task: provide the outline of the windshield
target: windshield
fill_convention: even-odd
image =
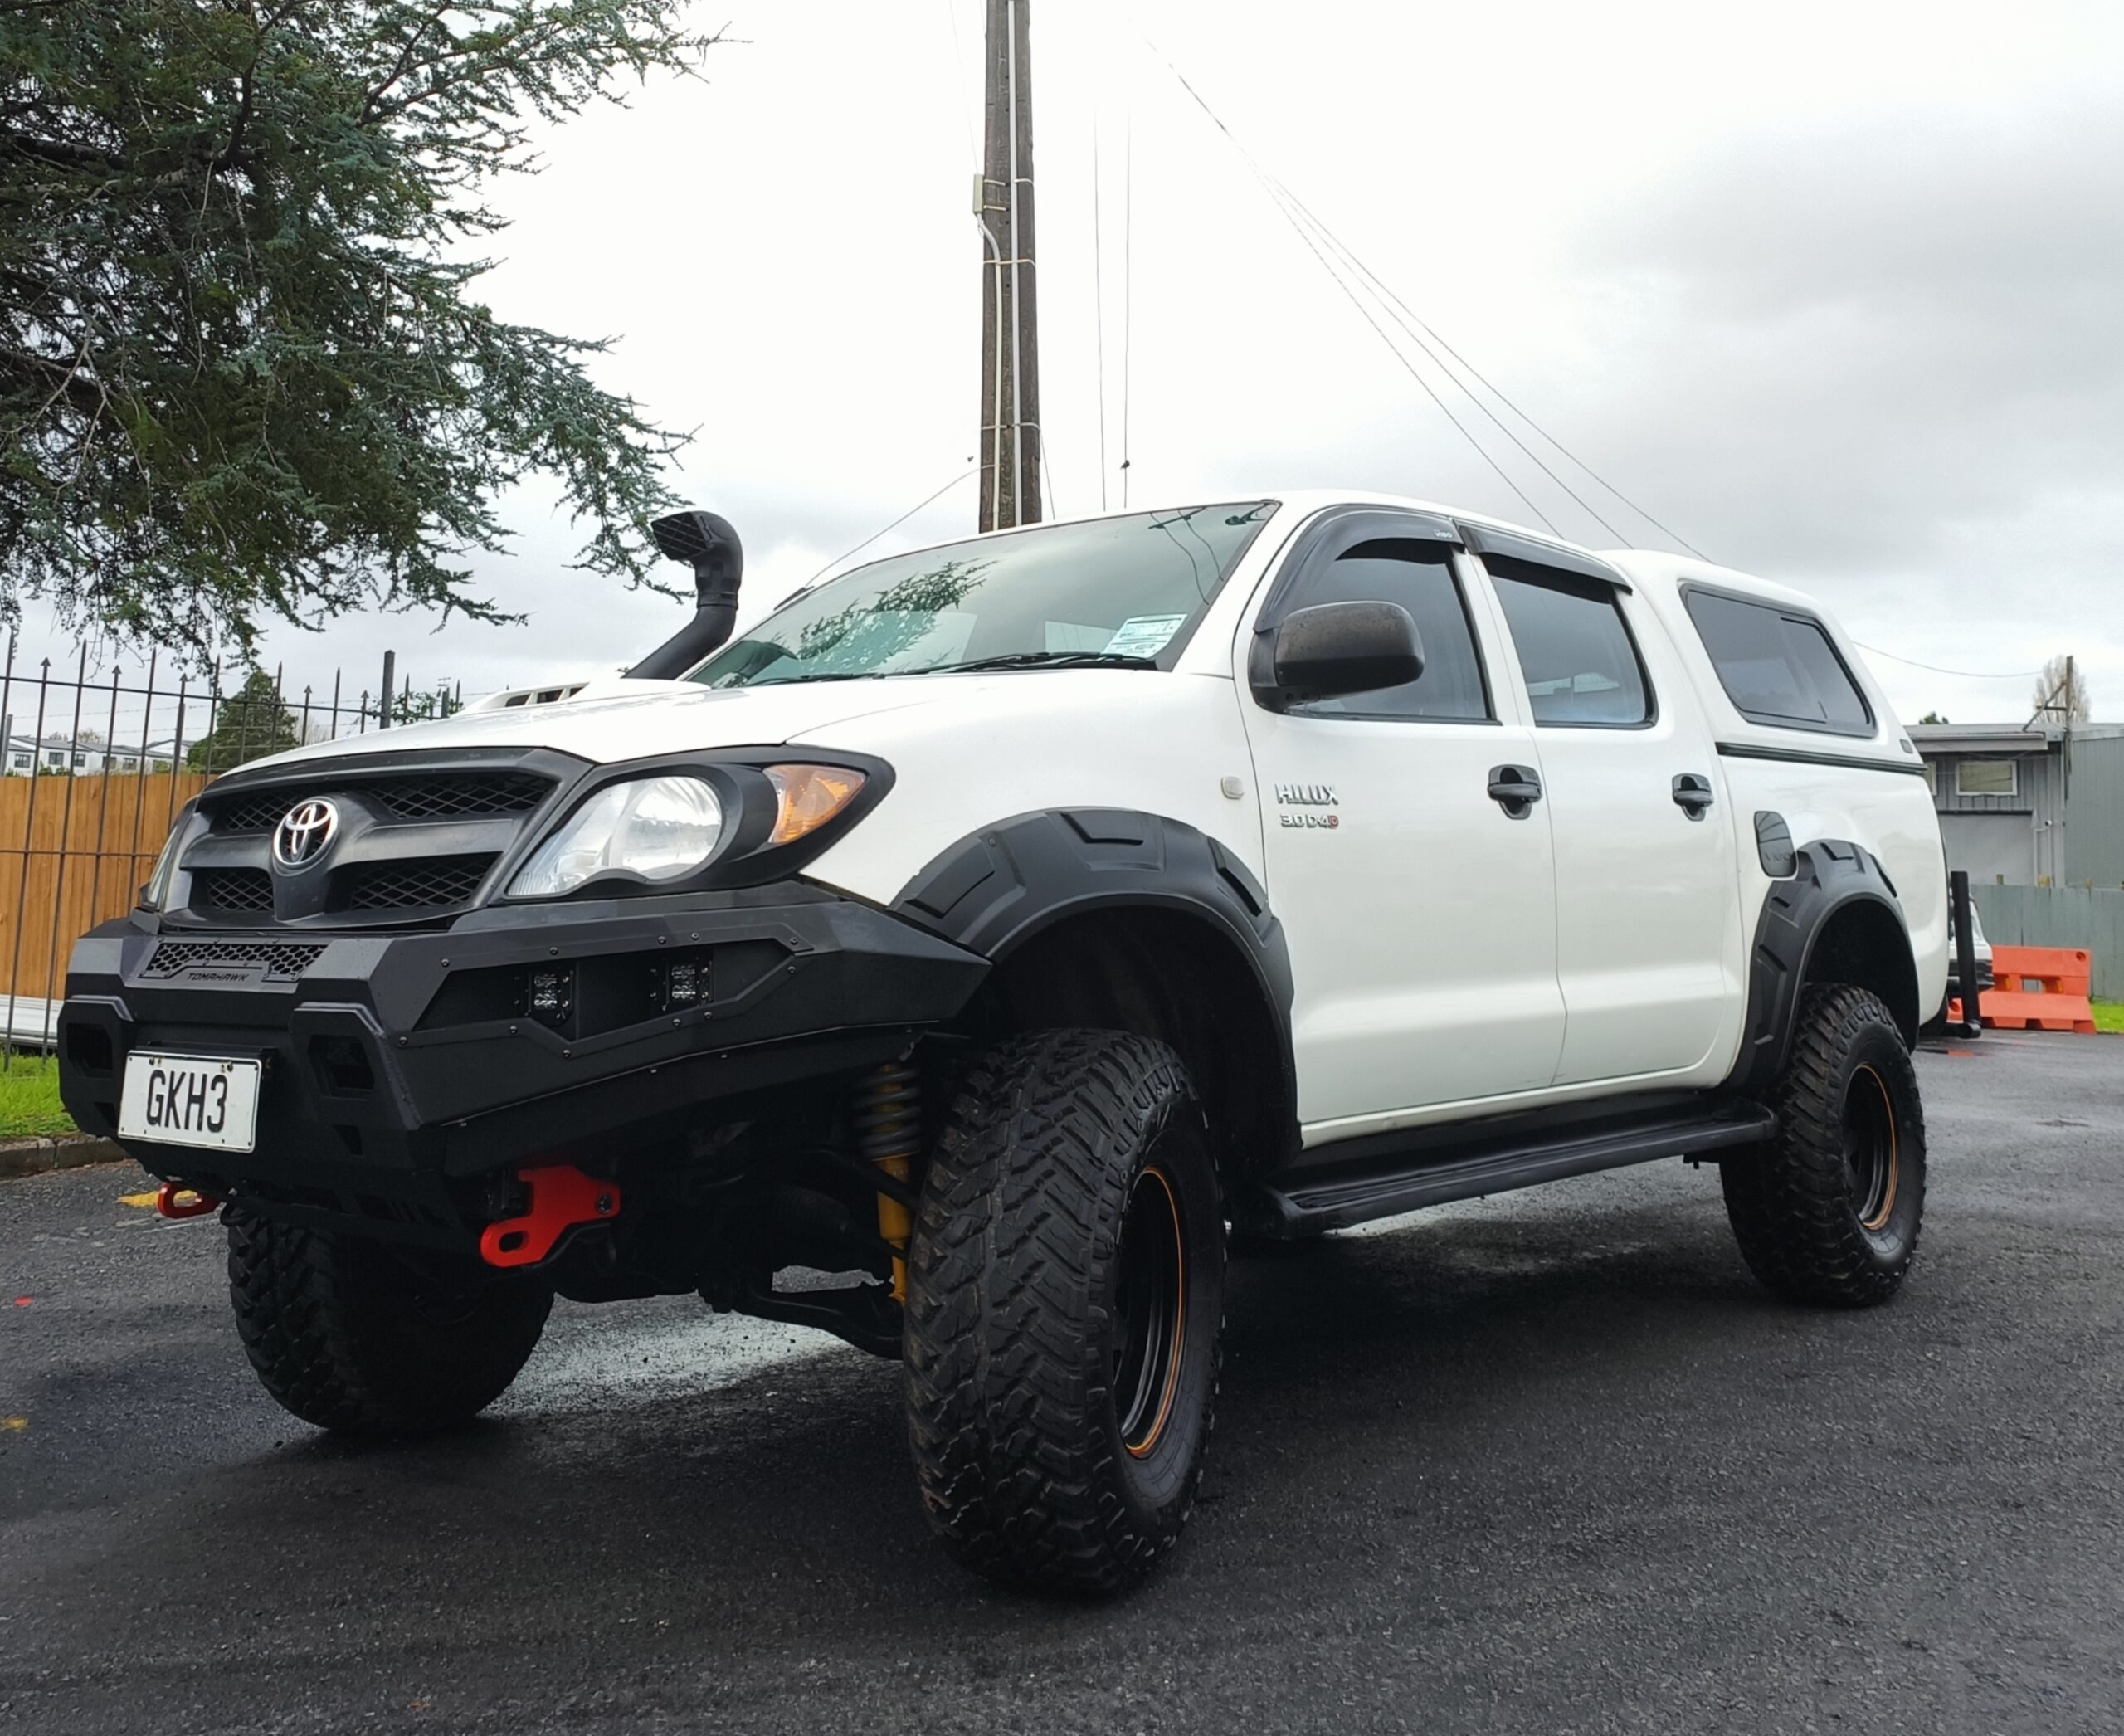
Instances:
[[[923,673],[962,668],[1103,666],[1170,669],[1196,623],[1276,503],[1255,500],[1027,529],[879,560],[801,593],[698,668],[689,678],[715,688]]]

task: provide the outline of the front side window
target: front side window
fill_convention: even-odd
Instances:
[[[1739,599],[1693,587],[1683,590],[1685,605],[1727,695],[1743,716],[1765,724],[1848,734],[1872,735],[1874,724],[1866,700],[1819,622],[1800,612]]]
[[[1033,528],[884,558],[800,593],[703,664],[689,679],[718,688],[938,672],[975,667],[1113,666],[1171,668],[1197,622],[1277,503],[1257,500]]]
[[[1289,708],[1295,714],[1487,722],[1492,715],[1483,675],[1461,591],[1452,573],[1446,547],[1421,539],[1388,538],[1364,541],[1308,569],[1289,601],[1290,610],[1347,601],[1386,601],[1406,607],[1417,627],[1425,657],[1424,672],[1417,680],[1401,686],[1296,704]]]
[[[1514,563],[1488,563],[1513,641],[1537,724],[1556,726],[1630,727],[1645,724],[1652,715],[1649,690],[1637,653],[1611,586]]]

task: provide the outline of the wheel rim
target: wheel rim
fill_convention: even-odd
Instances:
[[[1134,1457],[1146,1457],[1155,1450],[1172,1412],[1182,1358],[1186,1318],[1186,1259],[1179,1202],[1171,1181],[1157,1167],[1147,1167],[1138,1177],[1130,1194],[1121,1235],[1113,1390],[1123,1446]]]
[[[1847,1092],[1843,1119],[1844,1153],[1850,1196],[1863,1230],[1876,1233],[1885,1228],[1895,1207],[1899,1179],[1899,1143],[1894,1108],[1886,1082],[1872,1066],[1863,1066],[1855,1070]]]

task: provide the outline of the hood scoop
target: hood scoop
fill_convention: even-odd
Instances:
[[[476,710],[506,710],[559,703],[576,697],[591,684],[586,681],[577,681],[563,685],[509,690],[487,696],[480,702]]]

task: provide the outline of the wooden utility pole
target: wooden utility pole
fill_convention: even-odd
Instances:
[[[988,0],[986,37],[984,171],[977,184],[976,212],[982,232],[984,277],[982,361],[980,528],[982,531],[1040,521],[1042,518],[1030,57],[1030,0]]]

